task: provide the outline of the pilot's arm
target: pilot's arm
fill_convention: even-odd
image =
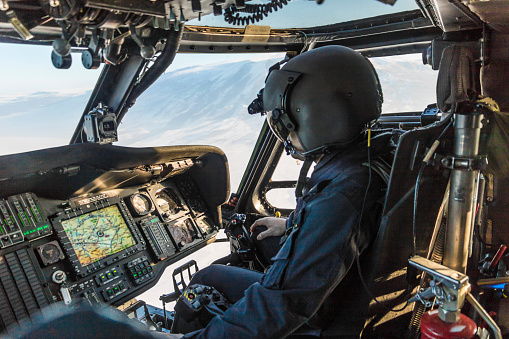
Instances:
[[[233,305],[224,315],[215,317],[205,329],[186,334],[184,338],[267,338],[284,337],[292,333],[314,315],[325,299],[338,284],[348,271],[355,259],[356,249],[355,235],[358,229],[360,211],[367,183],[367,167],[357,166],[348,170],[326,186],[322,191],[304,198],[304,208],[291,219],[292,225],[297,225],[274,259],[274,263],[263,277],[261,283],[256,283],[247,289],[243,298]],[[361,250],[367,246],[371,233],[377,232],[369,229],[362,229],[359,244]],[[375,201],[368,197],[365,208],[368,211],[374,208]]]

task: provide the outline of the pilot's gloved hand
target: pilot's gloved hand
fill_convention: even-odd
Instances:
[[[285,233],[286,227],[286,218],[267,217],[256,220],[251,226],[249,231],[253,232],[258,226],[264,226],[268,229],[266,231],[262,232],[257,236],[257,240],[261,240],[268,237],[275,236],[281,236]]]

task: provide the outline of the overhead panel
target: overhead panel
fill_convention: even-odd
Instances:
[[[438,17],[441,27],[444,32],[448,32],[474,29],[482,27],[482,22],[476,15],[469,10],[470,9],[458,0],[432,0],[432,4]]]
[[[464,4],[484,22],[494,29],[502,33],[509,33],[509,4],[507,0],[493,0],[489,1],[483,0],[462,0],[463,5]]]

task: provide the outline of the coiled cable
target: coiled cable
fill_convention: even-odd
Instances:
[[[246,4],[245,7],[240,8],[234,5],[226,9],[224,13],[224,20],[228,23],[234,25],[240,25],[244,26],[249,24],[253,24],[260,21],[270,13],[274,12],[286,5],[287,5],[290,0],[271,0],[268,4]],[[249,15],[240,15],[240,13],[245,13]]]

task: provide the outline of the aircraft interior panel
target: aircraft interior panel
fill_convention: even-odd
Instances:
[[[159,280],[166,266],[213,241],[220,225],[218,207],[227,195],[227,167],[223,152],[211,147],[187,147],[187,157],[181,147],[138,149],[110,147],[105,153],[121,152],[99,166],[92,157],[83,157],[82,147],[66,146],[61,153],[74,149],[74,159],[63,156],[60,160],[49,157],[47,161],[39,164],[40,169],[63,160],[73,160],[69,167],[78,168],[69,176],[62,173],[59,180],[51,176],[42,186],[33,176],[45,176],[33,160],[55,151],[51,149],[25,154],[27,172],[34,171],[20,187],[33,189],[2,197],[0,203],[0,330],[10,329],[45,310],[48,305],[61,301],[70,306],[84,303],[90,305],[103,304],[120,305],[152,286]],[[89,192],[66,196],[57,190],[52,192],[51,187],[58,187],[57,181],[65,181],[70,178],[83,186],[74,188],[75,192]],[[223,183],[223,191],[203,193],[204,189],[198,183],[203,171],[212,176],[208,180]],[[4,186],[21,173],[10,173],[7,165],[1,169]],[[118,158],[133,156],[130,167],[120,169]],[[14,154],[3,158],[3,165],[16,160]],[[155,154],[157,159],[155,163],[147,160]],[[91,175],[92,167],[97,174]],[[48,189],[46,195],[42,188]]]

